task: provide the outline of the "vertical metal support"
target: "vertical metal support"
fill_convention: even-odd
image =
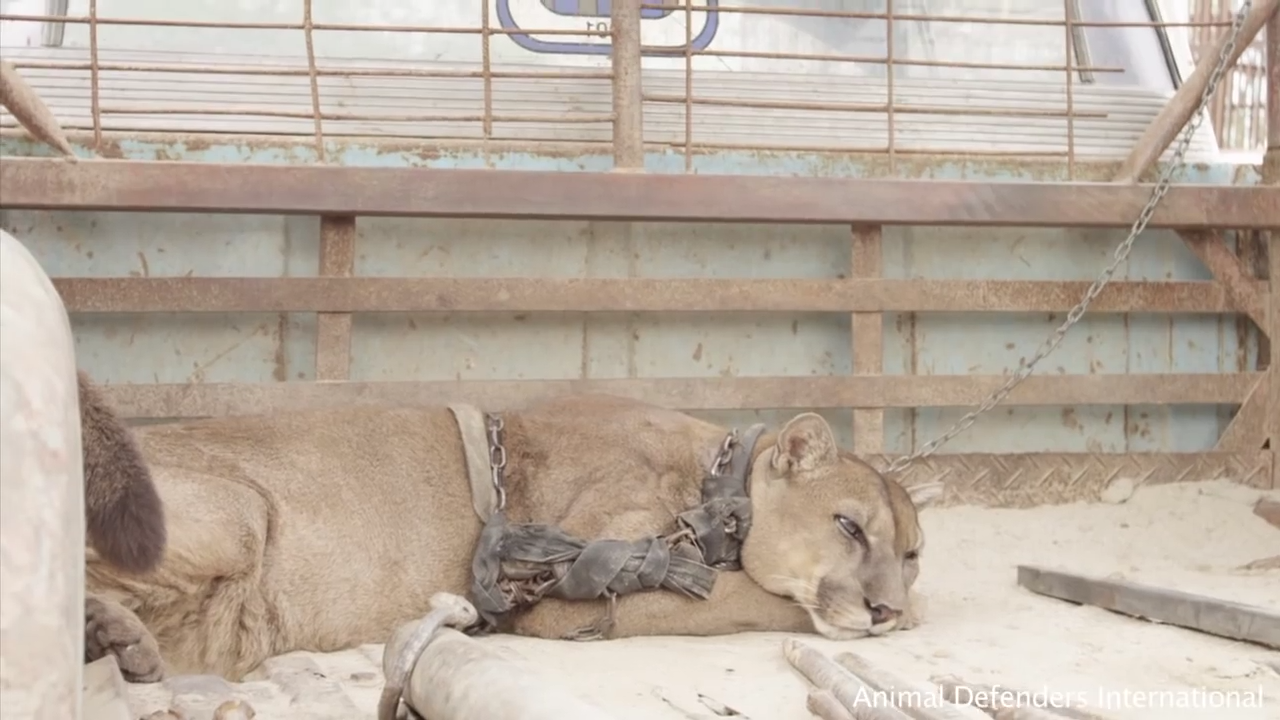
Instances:
[[[896,29],[894,24],[895,12],[893,0],[886,0],[886,104],[887,146],[890,174],[896,176],[896,136],[895,53],[895,37]]]
[[[98,38],[98,0],[89,0],[88,14],[89,20],[90,87],[90,101],[93,129],[94,153],[101,156],[103,149],[103,133],[101,112],[100,89],[99,51]]]
[[[640,0],[615,0],[611,6],[611,49],[612,79],[614,172],[644,173],[643,98],[641,74],[642,57]],[[638,273],[638,254],[635,225],[629,222],[592,223],[592,243],[597,247],[611,247],[624,254],[627,278],[635,278]],[[627,314],[625,325],[626,376],[637,377],[636,348],[638,338],[636,314]],[[589,315],[583,322],[583,352],[582,365],[584,378],[591,363],[591,339],[594,331]]]
[[[326,162],[326,152],[323,131],[323,118],[320,99],[318,68],[315,51],[313,25],[313,0],[304,0],[303,15],[304,38],[309,71],[309,82],[311,105],[313,116],[314,142],[318,162]]]
[[[642,171],[644,158],[643,141],[641,64],[641,29],[640,0],[621,0],[611,5],[611,29],[613,110],[614,114],[613,130],[614,170]]]
[[[316,381],[341,381],[350,379],[350,369],[352,318],[351,313],[330,313],[320,312],[317,318]],[[356,220],[353,216],[323,216],[321,220],[320,275],[334,277],[350,277],[354,271]]]
[[[1065,22],[1064,59],[1066,83],[1065,87],[1066,99],[1067,158],[1068,180],[1075,180],[1075,151],[1074,136],[1075,130],[1074,111],[1075,38],[1076,29],[1073,23],[1075,18],[1073,0],[1064,0],[1064,18]]]
[[[879,312],[854,312],[852,316],[852,372],[858,376],[878,376],[883,374],[883,314]],[[878,226],[853,226],[852,231],[852,279],[871,279],[883,277],[882,227]],[[878,454],[884,452],[884,409],[854,409],[853,414],[853,451],[860,455]]]
[[[1268,327],[1270,354],[1269,362],[1270,388],[1268,403],[1270,450],[1272,462],[1272,488],[1280,488],[1280,228],[1272,228],[1266,234],[1269,272]],[[1266,94],[1267,122],[1267,145],[1262,168],[1262,183],[1270,185],[1280,184],[1280,9],[1271,16],[1265,29],[1265,46],[1267,75]]]

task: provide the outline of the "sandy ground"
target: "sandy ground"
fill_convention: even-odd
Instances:
[[[1144,488],[1121,504],[1080,504],[1021,510],[997,510],[961,507],[926,511],[922,516],[928,543],[918,587],[928,600],[925,623],[915,630],[841,644],[810,636],[800,638],[829,655],[849,649],[908,679],[926,683],[932,675],[953,674],[968,680],[1038,691],[1082,693],[1086,702],[1108,718],[1149,720],[1204,718],[1274,720],[1280,718],[1280,674],[1265,663],[1280,663],[1280,652],[1037,596],[1015,585],[1015,564],[1028,564],[1149,583],[1280,610],[1280,571],[1241,571],[1241,564],[1280,553],[1280,532],[1251,513],[1260,492],[1224,483],[1196,483]],[[500,636],[483,640],[553,672],[567,687],[611,710],[618,720],[682,720],[718,717],[698,696],[707,696],[753,720],[810,720],[804,706],[807,683],[783,660],[780,634],[746,634],[723,639],[649,638],[595,643],[569,643]],[[344,654],[284,656],[269,664],[270,682],[247,683],[236,689],[255,704],[258,720],[331,717],[372,717],[382,682],[378,671],[382,646],[367,646]],[[140,714],[156,708],[177,690],[176,704],[188,703],[190,720],[204,720],[211,715],[174,680],[158,686],[134,686],[133,706]]]

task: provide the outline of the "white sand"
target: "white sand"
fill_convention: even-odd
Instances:
[[[799,638],[830,655],[849,649],[908,679],[926,683],[931,675],[954,674],[973,682],[996,683],[1034,691],[1083,692],[1087,702],[1109,718],[1150,720],[1205,718],[1273,720],[1280,717],[1280,675],[1262,661],[1280,662],[1280,652],[1033,595],[1015,585],[1015,564],[1031,564],[1102,576],[1111,576],[1280,609],[1280,571],[1239,571],[1243,563],[1280,554],[1280,532],[1251,513],[1260,492],[1224,483],[1195,483],[1141,489],[1124,504],[1070,505],[1021,510],[954,508],[925,511],[922,517],[928,543],[918,587],[928,600],[925,623],[915,630],[841,644],[806,635]],[[698,699],[701,693],[755,720],[810,720],[804,705],[807,685],[781,657],[781,634],[746,634],[725,639],[649,638],[578,644],[502,636],[484,640],[549,669],[569,688],[610,708],[619,720],[681,720],[718,717]],[[349,653],[296,657],[319,672],[306,675],[344,696],[371,719],[382,680],[375,674],[382,646],[368,646]],[[268,697],[266,682],[243,687],[263,720],[325,717],[303,709],[319,698],[293,682],[287,696]],[[135,688],[138,711],[159,707],[160,686]],[[1236,691],[1229,707],[1216,707],[1195,691]],[[1141,705],[1180,697],[1196,705],[1182,708]],[[1103,691],[1139,693],[1128,702],[1098,696]],[[1178,691],[1180,695],[1160,695],[1151,691]]]

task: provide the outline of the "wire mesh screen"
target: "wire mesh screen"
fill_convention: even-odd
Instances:
[[[323,160],[346,140],[476,144],[486,153],[497,147],[609,146],[621,102],[643,104],[643,139],[650,152],[682,153],[688,170],[699,152],[874,152],[890,159],[943,154],[1018,158],[1115,159],[1123,156],[1176,88],[1181,71],[1190,71],[1186,29],[1226,26],[1229,19],[1193,22],[1164,17],[1157,0],[650,0],[640,5],[638,27],[615,28],[616,7],[608,0],[437,0],[412,6],[381,0],[245,0],[241,2],[116,0],[4,0],[2,48],[68,129],[88,132],[99,147],[105,134],[225,135],[308,139]],[[624,31],[639,34],[638,96],[614,92],[617,60],[611,56]],[[1215,150],[1207,129],[1192,147],[1192,157]]]

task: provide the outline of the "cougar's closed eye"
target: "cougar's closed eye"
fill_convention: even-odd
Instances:
[[[918,560],[919,556],[919,551],[909,551],[904,556],[905,560],[910,561],[914,561]]]
[[[866,539],[862,530],[856,522],[845,516],[837,514],[833,516],[841,531],[852,540],[865,545]]]

